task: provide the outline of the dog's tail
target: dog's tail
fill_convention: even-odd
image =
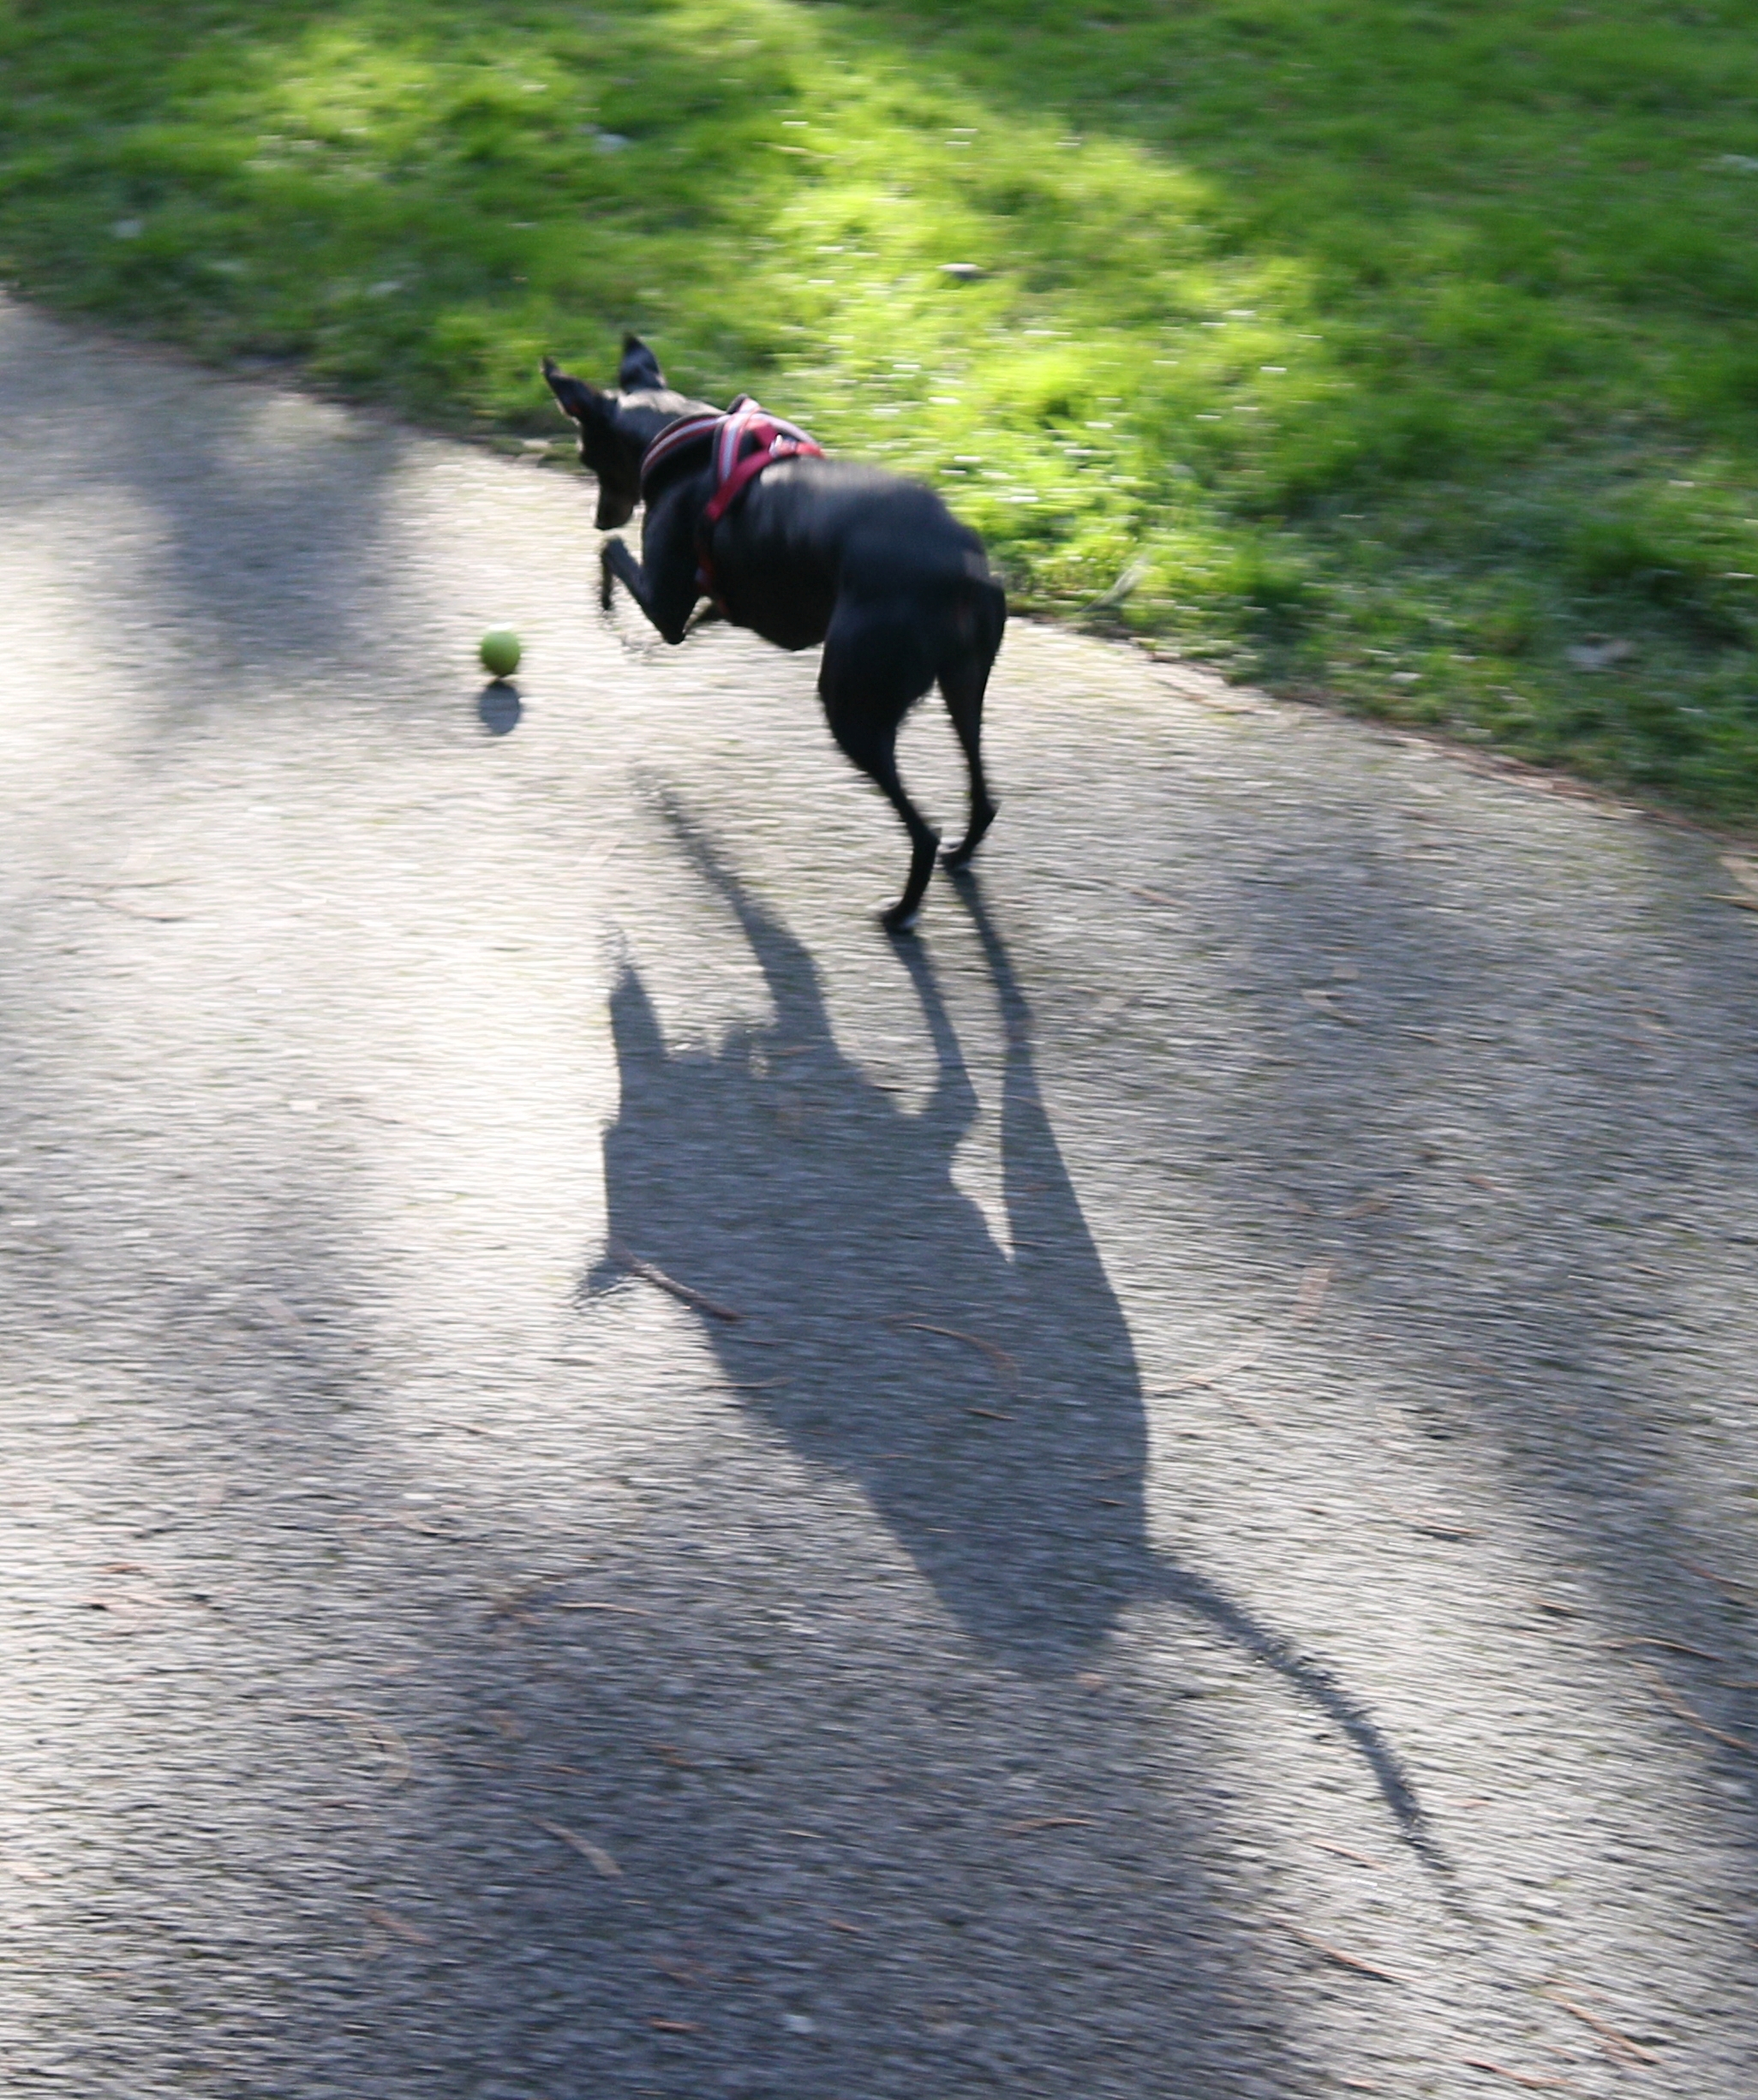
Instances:
[[[1450,1873],[1445,1854],[1434,1837],[1412,1780],[1395,1748],[1366,1707],[1322,1663],[1307,1655],[1201,1574],[1174,1565],[1158,1563],[1150,1592],[1199,1617],[1234,1648],[1277,1672],[1293,1690],[1336,1724],[1369,1770],[1381,1796],[1413,1850],[1431,1867]]]

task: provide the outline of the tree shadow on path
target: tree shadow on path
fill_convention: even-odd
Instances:
[[[610,1002],[621,1090],[619,1116],[605,1137],[608,1250],[585,1289],[601,1291],[644,1266],[697,1296],[696,1311],[729,1382],[809,1463],[857,1485],[968,1638],[1005,1666],[1043,1678],[1083,1668],[1131,1606],[1160,1600],[1191,1611],[1229,1644],[1268,1666],[1342,1729],[1414,1848],[1440,1865],[1409,1779],[1372,1720],[1333,1678],[1203,1576],[1179,1566],[1149,1543],[1145,1502],[1147,1425],[1133,1343],[1048,1120],[1034,1068],[1029,1008],[974,878],[960,883],[1000,1003],[1006,1044],[1000,1142],[1008,1251],[997,1245],[982,1211],[954,1182],[954,1156],[979,1105],[926,952],[914,942],[896,950],[912,978],[938,1057],[939,1079],[925,1107],[911,1112],[838,1050],[810,955],[750,897],[686,817],[669,802],[665,813],[689,859],[732,909],[764,974],[774,1018],[734,1030],[713,1050],[669,1050],[638,971],[626,966]]]

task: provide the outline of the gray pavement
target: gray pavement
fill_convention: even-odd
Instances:
[[[936,880],[914,948],[893,948],[871,921],[902,874],[901,835],[817,721],[811,662],[710,629],[676,653],[595,609],[588,484],[69,333],[0,305],[0,1304],[7,1612],[0,1621],[0,2056],[19,2095],[901,2100],[1584,2092],[1750,2100],[1758,1924],[1758,925],[1701,838],[1064,633],[1015,625],[992,689],[990,742],[1003,811],[969,888]],[[944,822],[959,813],[952,738],[931,707],[910,727],[906,770]],[[528,639],[518,712],[482,699],[474,638],[504,620]]]

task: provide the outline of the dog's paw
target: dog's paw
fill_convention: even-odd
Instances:
[[[992,824],[997,811],[996,805],[990,805],[978,816],[960,842],[942,854],[942,864],[949,872],[957,873],[966,870]]]
[[[919,906],[906,907],[900,902],[879,913],[880,923],[886,933],[894,939],[912,936],[916,929],[919,915]]]

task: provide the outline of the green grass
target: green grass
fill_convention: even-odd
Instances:
[[[986,535],[1019,602],[1123,626],[1270,684],[1481,740],[1733,819],[1758,811],[1758,4],[1736,0],[1563,7],[1500,0],[976,0],[934,7],[763,0],[286,0],[0,1],[0,274],[33,299],[171,338],[217,361],[288,359],[322,384],[454,428],[544,434],[557,428],[534,369],[541,351],[607,377],[623,323],[650,333],[676,382],[715,398],[747,386],[834,445],[933,478]]]

